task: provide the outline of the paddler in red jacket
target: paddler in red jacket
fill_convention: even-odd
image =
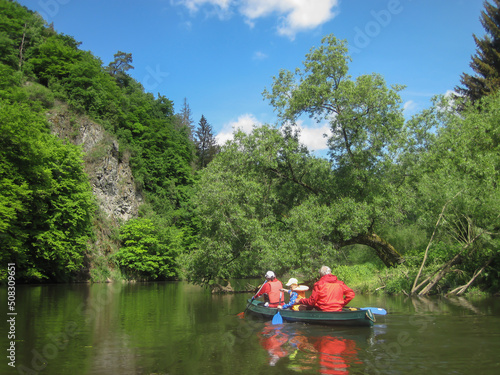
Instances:
[[[301,299],[298,304],[308,305],[322,311],[341,311],[343,307],[349,303],[355,296],[354,291],[348,287],[341,281],[337,279],[337,277],[331,274],[331,269],[326,266],[322,266],[320,270],[320,280],[315,283],[313,289],[311,296],[308,298]]]
[[[276,277],[273,271],[267,271],[265,276],[266,282],[254,298],[258,298],[263,294],[266,302],[266,306],[275,308],[279,305],[284,304],[284,293],[281,291],[282,287],[282,283]]]

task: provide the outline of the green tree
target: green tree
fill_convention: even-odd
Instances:
[[[82,264],[83,247],[68,243],[66,254],[57,245],[51,259],[73,252],[70,258],[75,261],[64,269],[62,260],[50,261],[45,249],[57,234],[61,236],[61,245],[67,238],[58,231],[58,222],[49,221],[45,213],[56,209],[48,202],[58,202],[58,209],[69,211],[69,201],[62,201],[63,190],[72,195],[77,189],[84,189],[84,184],[61,172],[56,172],[56,167],[47,167],[41,162],[49,160],[56,166],[71,168],[76,161],[79,151],[68,145],[67,155],[63,151],[64,147],[49,136],[47,124],[35,126],[42,119],[36,113],[51,107],[57,99],[67,102],[72,110],[87,115],[118,137],[120,144],[118,157],[129,156],[136,184],[146,200],[141,212],[153,217],[156,230],[154,234],[160,244],[167,243],[167,237],[179,238],[185,248],[192,248],[197,230],[190,200],[194,178],[193,170],[194,150],[190,129],[184,126],[176,128],[172,102],[164,96],[145,93],[142,85],[127,74],[132,67],[132,55],[119,51],[107,67],[89,51],[81,51],[78,43],[70,36],[58,34],[51,25],[45,27],[42,19],[35,13],[13,1],[0,0],[0,98],[11,103],[24,103],[22,115],[28,119],[19,134],[23,134],[33,122],[34,129],[19,155],[32,152],[35,156],[26,158],[26,174],[41,173],[24,184],[22,179],[9,175],[17,170],[8,163],[2,166],[6,199],[0,204],[2,229],[7,228],[2,238],[11,245],[5,256],[10,259],[14,248],[22,249],[25,241],[30,241],[18,263],[26,266],[25,278],[42,279],[47,277],[56,280],[68,276]],[[37,234],[19,218],[24,214],[31,221],[31,210],[28,202],[44,211],[33,217],[44,220],[43,225],[35,220],[37,230],[44,231]],[[83,244],[83,223],[82,234],[74,234],[73,240]],[[44,243],[43,249],[35,257],[33,247]],[[58,177],[57,184],[47,176],[54,170]],[[83,198],[74,200],[75,205],[84,204]],[[1,126],[10,127],[18,120],[13,120]],[[44,199],[34,195],[33,191],[40,192]],[[4,119],[10,121],[10,115],[6,111]],[[55,190],[49,194],[47,190],[49,185]],[[32,185],[42,185],[33,190]],[[14,145],[18,139],[12,136]],[[31,144],[37,147],[31,151]],[[9,138],[4,141],[9,146]]]
[[[202,283],[233,277],[255,276],[270,267],[280,274],[291,270],[313,276],[321,264],[336,258],[336,246],[346,238],[350,238],[370,225],[369,205],[350,198],[335,200],[331,189],[335,184],[335,175],[328,160],[313,157],[298,141],[296,134],[285,132],[264,125],[248,134],[237,132],[233,141],[228,142],[212,162],[200,172],[200,179],[194,199],[197,216],[200,221],[200,246],[195,250],[182,256],[180,263],[190,281]]]
[[[401,262],[402,258],[394,248],[376,233],[377,227],[383,223],[395,223],[404,218],[405,192],[398,191],[404,178],[404,171],[395,167],[399,148],[404,138],[404,119],[398,92],[404,88],[398,85],[388,88],[383,78],[379,74],[364,75],[352,80],[348,73],[348,64],[350,60],[345,42],[337,40],[332,34],[323,38],[321,47],[312,49],[306,57],[303,70],[297,69],[295,73],[283,70],[275,77],[271,91],[265,90],[263,95],[271,102],[283,124],[294,123],[300,116],[306,114],[318,121],[328,121],[332,135],[328,139],[329,151],[335,176],[333,184],[328,190],[333,204],[344,201],[352,201],[367,207],[369,219],[366,226],[357,232],[335,238],[338,247],[354,244],[363,244],[374,248],[386,265],[394,265]]]
[[[186,98],[184,98],[182,109],[180,113],[176,114],[174,122],[176,129],[190,132],[189,133],[189,137],[192,141],[194,130],[194,122],[192,119],[192,112]]]
[[[127,71],[134,68],[131,64],[133,61],[132,54],[119,51],[114,55],[114,60],[106,67],[106,71],[113,77],[114,77],[119,85],[123,87],[129,85],[131,78],[127,73]]]
[[[206,167],[214,157],[218,151],[217,143],[214,135],[213,134],[212,126],[207,122],[206,118],[202,115],[197,128],[195,131],[194,141],[196,145],[197,163],[199,168],[201,169]]]
[[[306,57],[303,70],[297,69],[294,73],[282,70],[269,91],[264,91],[283,123],[280,130],[264,126],[247,135],[239,131],[200,175],[199,189],[195,198],[201,225],[201,243],[199,249],[183,257],[182,261],[191,272],[188,276],[194,281],[203,282],[231,276],[247,276],[271,266],[280,273],[292,269],[309,274],[324,261],[334,259],[336,250],[348,245],[359,244],[370,246],[387,266],[394,266],[402,261],[402,257],[389,242],[380,236],[380,230],[390,225],[396,225],[403,220],[415,194],[404,184],[405,172],[400,160],[409,130],[405,128],[398,92],[402,87],[387,88],[381,76],[375,74],[359,77],[353,81],[347,73],[347,48],[333,36],[327,36],[320,47],[312,50]],[[321,121],[328,121],[333,135],[329,139],[331,161],[313,157],[299,142],[293,123],[304,113]]]
[[[150,279],[165,279],[176,275],[175,262],[176,257],[180,248],[180,234],[171,228],[168,228],[166,237],[161,236],[152,220],[144,218],[140,218],[130,220],[120,229],[120,239],[122,242],[122,246],[115,256],[119,264],[129,276]]]
[[[40,41],[44,23],[42,18],[37,14],[27,9],[12,1],[4,0],[0,0],[0,62],[18,70],[21,68],[25,59],[26,51]]]
[[[435,99],[433,107],[412,120],[426,125],[416,127],[422,129],[432,123],[427,151],[415,159],[415,166],[411,168],[414,178],[410,180],[418,194],[416,211],[420,224],[430,233],[435,232],[426,255],[426,259],[434,258],[444,246],[447,252],[438,263],[439,267],[433,269],[432,263],[424,259],[423,276],[430,278],[425,283],[414,283],[413,293],[427,294],[432,290],[444,279],[452,274],[461,275],[461,279],[454,282],[467,282],[479,270],[484,266],[490,275],[490,285],[497,274],[494,270],[500,259],[500,189],[500,154],[498,150],[500,142],[500,130],[498,126],[500,103],[500,96],[496,94],[479,99],[475,105],[462,106],[443,97]],[[462,107],[459,115],[457,107]]]
[[[91,189],[83,170],[81,150],[75,146],[63,143],[48,133],[48,125],[43,115],[34,112],[26,105],[10,104],[0,101],[0,243],[1,251],[0,256],[2,264],[13,261],[18,266],[17,277],[22,280],[41,280],[64,281],[81,270],[88,240],[91,233],[91,222],[94,206]]]
[[[461,79],[462,87],[456,87],[457,92],[468,97],[474,102],[484,96],[495,93],[500,87],[500,1],[498,0],[484,1],[484,9],[481,13],[481,23],[487,33],[482,39],[473,34],[473,37],[477,46],[476,53],[472,58],[470,65],[477,75],[462,74]]]
[[[73,37],[56,34],[50,36],[40,44],[33,48],[29,58],[26,63],[27,69],[35,75],[41,84],[48,86],[50,81],[68,77],[72,66],[80,57],[82,52],[77,48],[80,43],[75,41]]]
[[[89,52],[83,51],[78,60],[73,63],[68,69],[67,77],[63,78],[59,81],[65,92],[68,104],[75,110],[79,112],[85,112],[97,119],[108,118],[112,118],[120,112],[119,105],[124,96],[114,79],[104,72],[101,60],[95,57]]]

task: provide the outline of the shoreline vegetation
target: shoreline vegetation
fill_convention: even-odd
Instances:
[[[128,74],[133,62],[132,54],[118,51],[109,65],[104,66],[100,58],[79,48],[80,42],[57,31],[37,14],[11,0],[0,0],[0,221],[0,262],[16,264],[16,283],[120,282],[182,280],[208,287],[215,293],[251,292],[256,287],[248,284],[239,292],[226,280],[258,278],[271,268],[280,278],[295,277],[313,283],[320,265],[328,265],[339,279],[361,294],[403,294],[408,296],[499,294],[500,282],[500,100],[494,79],[484,74],[478,80],[490,90],[480,95],[470,76],[462,76],[462,95],[435,96],[430,107],[406,120],[400,96],[403,85],[388,86],[382,76],[375,73],[352,78],[349,74],[349,45],[329,34],[305,56],[304,65],[294,71],[280,70],[262,94],[278,115],[278,122],[255,128],[251,134],[235,131],[233,140],[218,146],[208,119],[193,120],[187,99],[176,113],[173,102],[161,94],[154,96]],[[330,122],[329,158],[314,157],[300,141],[295,123],[303,116]],[[485,21],[499,15],[498,7],[490,4],[481,15]],[[481,49],[494,48],[494,41],[476,39]],[[0,269],[0,284],[7,281],[7,269]],[[500,33],[487,29],[493,39]]]

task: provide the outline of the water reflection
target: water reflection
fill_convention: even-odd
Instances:
[[[290,323],[275,326],[247,316],[243,320],[237,317],[247,306],[247,294],[213,295],[208,291],[185,283],[166,282],[127,284],[18,286],[16,290],[16,307],[19,313],[16,319],[16,370],[5,372],[5,363],[0,373],[38,373],[46,375],[72,374],[79,375],[138,374],[201,375],[312,374],[465,374],[498,375],[500,367],[500,298],[451,298],[439,297],[409,298],[402,296],[357,296],[357,306],[381,306],[389,311],[388,316],[379,316],[374,327],[334,327],[297,323]],[[7,290],[0,288],[0,300],[7,301]],[[0,310],[5,317],[7,304],[2,304]]]
[[[272,323],[266,323],[264,328],[259,334],[259,341],[261,345],[268,353],[270,358],[269,363],[270,366],[275,366],[279,359],[289,355],[290,353],[289,349],[289,345],[285,345],[289,340],[289,335],[282,331],[282,327],[277,327],[270,324]]]
[[[348,338],[333,334],[319,334],[320,330],[295,324],[275,325],[267,322],[258,334],[259,342],[262,348],[268,352],[269,366],[276,366],[279,360],[285,360],[288,368],[297,372],[314,371],[323,374],[349,374],[349,369],[352,364],[362,365],[362,361],[358,357],[359,349],[355,339]],[[369,335],[361,334],[358,338],[369,342]]]
[[[409,297],[405,299],[406,303],[410,302],[414,309],[414,312],[418,314],[438,314],[455,312],[453,313],[472,314],[483,315],[484,313],[470,301],[461,296],[449,298],[445,296],[434,297],[432,298],[425,296],[419,296],[417,297]]]

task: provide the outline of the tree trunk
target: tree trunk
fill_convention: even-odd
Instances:
[[[338,245],[338,249],[339,248],[349,245],[360,244],[368,246],[374,249],[379,257],[387,267],[391,267],[395,266],[404,262],[404,258],[397,252],[393,246],[374,233],[364,233],[366,234],[361,234],[347,241],[344,241]]]
[[[475,280],[484,270],[492,261],[494,258],[492,255],[482,267],[481,269],[475,271],[475,272],[473,276],[467,284],[461,286],[454,289],[450,292],[449,291],[448,295],[458,295],[456,296],[463,294],[467,289]]]
[[[463,252],[477,240],[485,232],[481,232],[474,237],[475,238],[470,239],[454,257],[439,268],[437,272],[433,274],[431,278],[426,279],[426,282],[429,280],[427,284],[418,294],[419,296],[426,295],[431,291],[434,286],[438,284],[439,281],[451,270],[453,266],[460,263],[464,257]],[[470,256],[474,250],[474,247],[464,256],[466,257]],[[423,282],[416,287],[415,292],[422,286],[425,282]]]
[[[18,63],[19,70],[21,70],[24,58],[23,55],[26,32],[26,29],[27,25],[25,22],[24,26],[24,30],[23,32],[22,41],[19,50],[19,65]]]
[[[462,256],[461,252],[457,254],[453,257],[453,258],[440,268],[438,272],[418,294],[419,296],[426,295],[430,292],[435,285],[450,271],[452,267],[453,266],[461,262],[462,258]]]

